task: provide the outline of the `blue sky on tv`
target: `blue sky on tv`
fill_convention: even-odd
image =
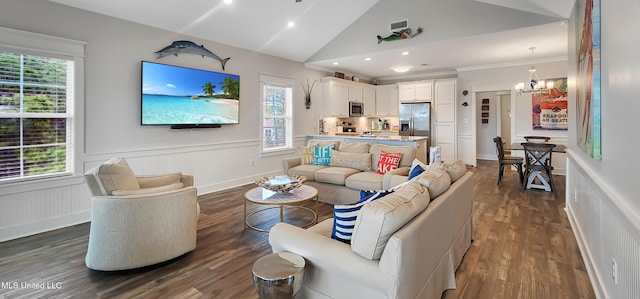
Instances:
[[[204,95],[202,86],[209,81],[215,86],[214,93],[222,93],[222,88],[224,79],[230,76],[235,80],[238,80],[239,76],[235,75],[216,72],[169,65],[149,62],[143,62],[142,87],[142,93],[148,94],[179,96]]]

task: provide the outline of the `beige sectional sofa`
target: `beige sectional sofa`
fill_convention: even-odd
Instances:
[[[309,139],[306,146],[325,146],[333,144],[336,151],[332,151],[331,162],[330,166],[307,164],[302,164],[302,159],[298,157],[283,160],[284,175],[301,175],[307,177],[305,184],[315,187],[319,192],[319,200],[331,204],[344,204],[359,201],[359,190],[375,190],[388,189],[406,181],[412,163],[416,156],[416,148],[411,146],[395,146],[379,144],[371,144],[364,142],[353,142],[333,140],[321,140]],[[381,151],[392,153],[402,153],[398,168],[381,175],[376,171]]]
[[[460,178],[446,172],[429,169],[412,180],[396,187],[397,191],[364,205],[358,213],[351,243],[347,244],[331,238],[333,218],[328,219],[308,229],[304,229],[284,223],[279,223],[270,230],[269,239],[273,252],[289,251],[302,256],[306,259],[305,275],[302,289],[297,297],[309,298],[439,298],[446,289],[456,288],[455,273],[472,241],[473,174],[464,170]]]

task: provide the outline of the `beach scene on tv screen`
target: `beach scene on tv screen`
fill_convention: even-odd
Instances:
[[[238,123],[239,107],[239,76],[235,75],[154,63],[143,62],[142,87],[142,124],[146,125],[163,124],[234,124]]]

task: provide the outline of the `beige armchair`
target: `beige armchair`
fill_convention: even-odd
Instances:
[[[114,158],[86,172],[85,179],[91,193],[91,223],[88,249],[85,261],[87,267],[97,270],[110,271],[138,268],[169,260],[194,250],[196,245],[197,220],[200,211],[192,176],[177,173],[155,176],[135,176],[124,158]]]

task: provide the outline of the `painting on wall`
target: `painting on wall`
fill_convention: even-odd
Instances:
[[[558,78],[554,79],[546,79],[546,86],[553,86],[548,93],[536,93],[532,95],[532,128],[535,130],[567,130],[569,118],[568,111],[567,84],[567,78]]]
[[[601,147],[600,108],[601,110],[600,79],[600,0],[578,0],[575,7],[576,15],[576,66],[577,64],[576,77],[577,145],[594,159],[601,159]]]

